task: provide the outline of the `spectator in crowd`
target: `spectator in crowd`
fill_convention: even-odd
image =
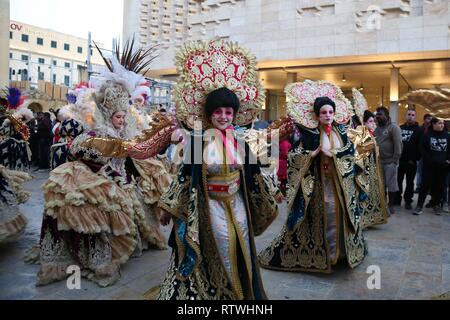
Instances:
[[[380,155],[380,160],[384,178],[385,186],[388,192],[389,206],[390,215],[395,213],[394,209],[395,199],[399,190],[397,179],[397,175],[399,162],[402,152],[402,142],[401,131],[398,125],[391,122],[388,109],[384,107],[379,107],[376,111],[377,128],[375,132],[376,141],[379,147]]]
[[[436,215],[440,215],[445,180],[448,170],[448,166],[450,162],[450,150],[449,146],[450,138],[444,127],[444,121],[440,119],[433,117],[431,121],[431,127],[423,137],[421,143],[421,151],[423,163],[422,180],[417,206],[413,213],[416,215],[421,215],[424,202],[429,190],[431,189],[431,204]]]
[[[405,203],[405,209],[411,210],[412,208],[411,204],[414,193],[414,180],[417,168],[417,162],[420,157],[419,148],[420,128],[416,121],[416,111],[410,108],[406,113],[406,122],[400,126],[402,138],[403,147],[398,170],[398,185],[399,191],[396,200],[396,205],[401,205],[402,196]],[[403,182],[406,175],[406,188],[403,194]]]
[[[50,149],[52,142],[52,127],[51,116],[49,112],[45,112],[43,116],[38,121],[38,127],[39,149],[39,169],[50,169]]]
[[[421,131],[420,130],[419,144],[422,142],[420,141],[423,137],[428,131],[431,125],[432,114],[425,114],[423,118],[423,125],[420,127]],[[415,193],[419,193],[420,187],[421,187],[422,169],[423,164],[422,160],[420,160],[417,165],[416,184],[416,188]]]

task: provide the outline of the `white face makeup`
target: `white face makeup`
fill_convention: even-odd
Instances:
[[[234,115],[234,111],[233,108],[229,107],[220,107],[215,110],[211,116],[211,122],[215,128],[222,131],[224,130],[232,124],[233,119]]]
[[[376,127],[376,123],[374,118],[372,117],[370,117],[365,123],[365,125],[369,130],[374,131],[375,131]]]
[[[333,123],[334,119],[334,110],[332,106],[329,105],[325,105],[321,107],[319,113],[319,120],[320,124],[325,125],[330,125]]]
[[[124,111],[115,112],[111,119],[113,125],[116,130],[122,130],[124,126],[124,122],[126,113]]]

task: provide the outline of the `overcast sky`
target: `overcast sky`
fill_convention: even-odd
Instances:
[[[112,39],[116,37],[121,37],[122,33],[123,17],[123,0],[49,0],[10,0],[10,6],[11,20],[13,20],[57,31],[84,38],[86,38],[91,30],[93,39],[103,43],[106,48],[110,49],[112,46]]]

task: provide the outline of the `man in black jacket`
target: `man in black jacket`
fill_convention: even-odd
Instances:
[[[397,194],[396,205],[401,205],[403,189],[403,180],[406,175],[406,187],[403,196],[405,203],[405,209],[412,209],[411,205],[414,192],[414,180],[417,168],[417,162],[420,157],[419,143],[420,141],[420,128],[416,121],[416,110],[407,110],[406,117],[406,122],[400,126],[403,146],[402,153],[399,164],[397,180],[398,181],[399,191]]]

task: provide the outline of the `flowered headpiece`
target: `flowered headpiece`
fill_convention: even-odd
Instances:
[[[336,107],[334,121],[340,124],[346,124],[350,118],[351,103],[344,95],[342,91],[338,86],[326,81],[317,81],[305,80],[307,81],[290,84],[285,89],[287,100],[287,111],[289,116],[296,122],[302,126],[310,129],[317,128],[319,124],[318,119],[315,115],[314,110],[314,103],[317,97],[327,97],[334,101]]]
[[[362,93],[358,90],[354,88],[352,88],[353,102],[353,106],[355,114],[359,119],[361,123],[364,123],[364,114],[367,109],[368,111],[368,104],[365,98]]]

